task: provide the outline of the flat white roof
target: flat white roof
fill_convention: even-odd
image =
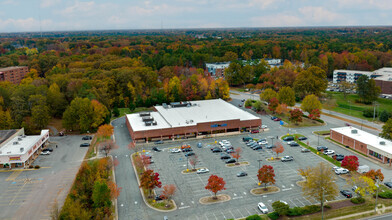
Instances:
[[[221,99],[211,99],[213,100],[190,101],[191,106],[187,107],[180,107],[172,108],[170,105],[167,109],[162,106],[155,106],[157,112],[151,112],[151,115],[158,124],[154,126],[146,126],[142,119],[138,113],[127,115],[129,121],[134,132],[135,131],[150,130],[166,128],[184,127],[194,125],[198,123],[213,122],[225,121],[238,119],[242,121],[261,119],[225,101]]]
[[[346,126],[348,127],[331,128],[331,130],[335,131],[353,139],[357,141],[359,141],[368,145],[368,149],[379,151],[376,153],[381,153],[381,155],[384,151],[384,156],[388,156],[385,153],[391,156],[392,154],[392,142],[386,139],[380,137],[361,130],[350,126]],[[357,130],[357,133],[352,133],[353,130]],[[380,144],[380,142],[384,142],[386,144],[384,145]]]
[[[2,147],[0,149],[0,156],[8,156],[19,155],[23,155],[31,149],[39,140],[45,136],[45,134],[49,132],[49,130],[42,130],[40,135],[28,136],[24,135],[23,137],[19,136],[14,137],[14,138]],[[18,144],[14,144],[14,142],[18,142]]]
[[[334,70],[334,73],[342,72],[345,73],[358,73],[368,75],[370,75],[374,73],[370,71],[366,71],[352,70],[347,70],[337,69],[339,70]]]

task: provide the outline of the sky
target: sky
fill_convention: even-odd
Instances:
[[[353,26],[392,25],[392,19],[390,15],[392,8],[392,0],[151,0],[147,1],[141,0],[0,0],[0,32],[13,32],[40,31],[40,27],[44,31],[135,29],[148,29],[199,28],[261,27],[286,27],[309,26]]]

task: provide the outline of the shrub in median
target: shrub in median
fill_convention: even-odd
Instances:
[[[268,217],[273,220],[279,219],[280,216],[279,215],[277,212],[274,212],[267,214]]]
[[[385,191],[383,192],[379,192],[378,196],[381,198],[390,199],[392,199],[392,191]]]
[[[317,205],[308,205],[310,206],[298,207],[290,208],[287,214],[289,216],[297,216],[310,214],[318,212],[321,210],[321,207]]]
[[[361,197],[355,197],[357,198],[352,198],[350,201],[355,204],[361,204],[365,202],[365,199]]]
[[[256,214],[254,215],[249,216],[245,219],[248,220],[261,220],[262,218],[258,215]]]
[[[38,169],[41,167],[38,165],[37,165],[33,168]]]

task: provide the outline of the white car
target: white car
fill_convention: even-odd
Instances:
[[[206,168],[201,168],[197,170],[197,174],[207,173],[210,171]]]
[[[291,145],[292,142],[296,142],[294,141],[287,141],[286,143],[289,145]]]
[[[326,150],[325,152],[324,150],[324,155],[331,155],[335,153],[335,151],[333,150]]]
[[[346,174],[349,173],[349,170],[344,168],[337,168],[336,170],[335,168],[335,173],[338,175],[342,174]]]
[[[279,200],[280,202],[286,204],[284,205],[288,205],[289,204],[285,201],[281,200]]]
[[[263,204],[265,203],[259,202],[258,205],[259,210],[264,214],[267,214],[269,212],[268,208]]]
[[[219,145],[222,146],[227,145],[231,145],[231,143],[230,142],[226,140],[223,140],[219,142]]]
[[[267,125],[262,125],[261,128],[264,129],[268,128]]]
[[[174,148],[169,151],[172,153],[179,153],[182,151],[178,148]]]
[[[48,151],[43,151],[39,154],[44,155],[50,155],[50,152]]]
[[[258,141],[257,143],[260,145],[267,145],[269,143],[266,141]]]

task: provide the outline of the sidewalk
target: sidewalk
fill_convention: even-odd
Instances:
[[[374,215],[370,215],[367,214],[374,214],[374,209],[372,210],[367,211],[358,213],[350,214],[351,215],[342,216],[330,219],[333,220],[351,219],[352,219],[356,217],[361,218],[362,215],[367,215],[369,215],[368,216],[364,217],[365,218],[372,216],[373,217],[377,215],[385,214],[388,211],[392,208],[391,206],[387,207],[386,208],[384,204],[380,204],[376,205],[378,206],[377,210],[377,214]],[[381,209],[380,207],[381,205]]]

